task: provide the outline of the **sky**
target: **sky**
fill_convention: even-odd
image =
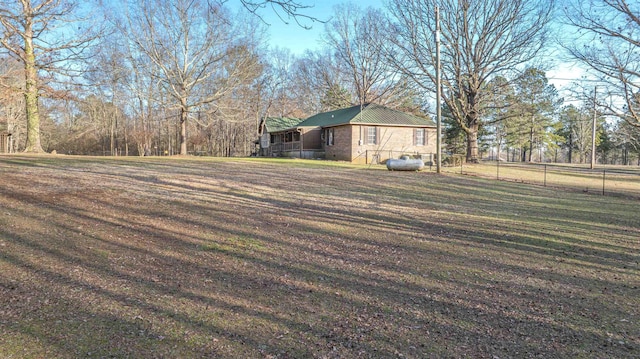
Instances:
[[[298,25],[293,18],[287,18],[279,8],[278,10],[283,17],[284,21],[269,7],[259,11],[259,13],[268,25],[267,28],[271,47],[287,48],[291,50],[292,54],[301,55],[307,50],[315,50],[321,47],[321,36],[324,32],[325,24],[320,22],[312,22],[307,19],[300,18],[300,22],[305,26],[310,25],[311,29],[307,30]],[[327,21],[331,19],[334,6],[344,3],[348,0],[299,0],[300,3],[312,5],[312,8],[300,10],[303,14],[311,16],[323,21]],[[379,8],[383,8],[383,0],[352,0],[352,2],[363,8],[370,7]]]
[[[316,50],[322,47],[321,37],[325,30],[325,24],[320,22],[312,22],[301,17],[300,22],[304,25],[312,26],[308,31],[296,23],[293,18],[287,18],[280,9],[276,8],[284,18],[280,19],[272,7],[261,9],[258,13],[268,25],[267,34],[271,48],[287,48],[295,55],[302,55],[307,50]],[[570,86],[574,78],[578,79],[584,75],[584,70],[578,66],[565,62],[559,62],[552,70],[546,71],[551,83],[559,89]],[[297,0],[301,3],[311,5],[312,8],[302,10],[303,14],[312,16],[324,21],[330,20],[335,6],[350,1],[348,0]],[[369,6],[376,8],[384,8],[384,0],[350,0],[364,9]]]

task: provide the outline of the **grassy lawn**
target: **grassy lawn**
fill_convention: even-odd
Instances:
[[[381,166],[370,167],[318,161],[255,159],[158,158],[98,158],[10,155],[0,159],[0,358],[310,358],[461,358],[629,358],[640,357],[640,203],[637,198],[599,196],[448,173],[441,176],[428,172],[388,172]]]
[[[485,162],[478,164],[465,164],[461,167],[444,167],[445,172],[490,178],[552,187],[603,195],[603,191],[607,195],[633,197],[640,198],[640,166],[614,166],[610,165],[604,166],[600,165],[592,170],[586,165],[548,164],[531,163],[533,164],[504,162],[497,166],[495,162]]]

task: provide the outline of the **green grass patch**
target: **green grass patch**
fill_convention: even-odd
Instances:
[[[205,251],[224,252],[231,252],[253,250],[264,250],[265,247],[260,241],[250,237],[233,237],[226,240],[218,242],[210,242],[200,245],[201,250]]]

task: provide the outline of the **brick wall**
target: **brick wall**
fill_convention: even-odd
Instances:
[[[402,153],[411,154],[419,153],[423,154],[436,153],[436,133],[434,128],[425,128],[425,146],[414,146],[415,127],[401,127],[373,126],[377,128],[377,144],[367,144],[367,128],[372,126],[350,125],[334,127],[334,146],[326,146],[326,138],[324,144],[326,159],[331,160],[335,160],[348,161],[356,163],[369,163],[373,154],[378,154],[381,162],[391,157],[399,157]]]
[[[352,161],[352,145],[353,141],[352,128],[353,126],[348,125],[346,126],[340,126],[334,127],[334,145],[330,146],[326,146],[326,139],[325,142],[325,153],[326,159],[331,160],[348,161]],[[357,143],[357,137],[356,140]]]
[[[409,127],[396,127],[378,126],[377,137],[377,142],[375,145],[367,144],[367,126],[353,126],[353,136],[354,140],[353,145],[354,151],[352,161],[358,163],[367,163],[367,152],[370,160],[374,153],[379,155],[379,161],[384,161],[391,157],[398,157],[403,153],[409,154],[420,153],[436,153],[436,134],[435,129],[429,128],[425,128],[425,145],[421,146],[414,145],[415,128]],[[362,131],[362,145],[359,145],[359,141],[360,135],[359,131]]]

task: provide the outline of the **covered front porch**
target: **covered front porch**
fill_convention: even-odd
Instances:
[[[283,157],[304,158],[308,159],[317,158],[324,158],[324,150],[319,142],[319,129],[303,128],[293,128],[282,131],[271,133],[270,135],[269,152],[271,156],[278,157]]]

